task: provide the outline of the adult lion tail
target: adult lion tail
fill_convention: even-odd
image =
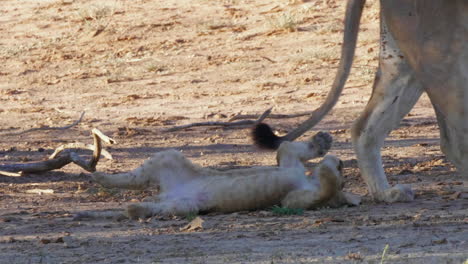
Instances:
[[[324,117],[334,106],[338,100],[350,72],[354,56],[359,29],[360,19],[365,2],[365,0],[348,0],[344,24],[345,24],[343,43],[341,53],[341,57],[337,72],[331,89],[328,94],[324,103],[311,114],[313,115],[295,129],[282,137],[275,136],[267,124],[258,124],[253,131],[253,137],[255,142],[258,146],[270,149],[277,149],[282,141],[293,141],[321,121]]]
[[[260,123],[255,126],[252,132],[252,136],[255,143],[255,144],[261,148],[274,150],[279,148],[279,146],[284,140],[285,142],[284,137],[280,137],[274,134],[274,133],[269,125],[262,123]]]

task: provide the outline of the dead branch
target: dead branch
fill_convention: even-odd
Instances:
[[[277,62],[265,56],[259,56],[262,58],[272,63],[276,63]]]
[[[89,145],[81,143],[76,143],[68,144],[58,147],[54,153],[50,156],[48,160],[38,162],[14,164],[0,165],[0,174],[7,176],[17,177],[27,173],[37,173],[49,171],[62,168],[64,166],[70,163],[74,163],[87,171],[92,172],[96,171],[96,166],[102,153],[107,158],[113,159],[110,153],[102,149],[102,141],[109,144],[115,144],[114,140],[106,136],[102,132],[95,128],[92,131],[94,145]],[[70,149],[83,148],[93,150],[93,154],[91,159],[88,162]]]
[[[14,133],[10,133],[7,135],[20,135],[36,131],[49,130],[65,130],[75,126],[81,122],[85,113],[83,110],[78,120],[69,125],[61,127],[53,127],[47,126],[38,128],[34,128],[19,132]]]
[[[4,171],[0,171],[0,175],[2,175],[12,177],[18,177],[22,176],[22,173],[10,172]]]
[[[268,118],[275,119],[298,118],[296,117],[308,116],[312,114],[312,111],[306,111],[308,112],[304,112],[295,114],[286,115],[288,114],[272,114],[268,116]],[[229,122],[237,120],[254,118],[256,116],[254,115],[236,115],[229,120]]]
[[[167,129],[164,130],[164,132],[171,132],[188,128],[202,126],[213,126],[232,127],[236,127],[249,126],[254,125],[260,123],[267,117],[268,117],[271,112],[272,108],[271,108],[267,110],[255,120],[244,120],[233,122],[230,121],[226,122],[215,121],[207,122],[200,122],[177,126]]]
[[[83,149],[94,150],[95,148],[96,147],[92,144],[87,144],[79,142],[74,142],[76,143],[71,143],[59,146],[54,152],[54,153],[49,156],[49,159],[53,159],[57,157],[61,152],[66,150],[69,149]],[[101,150],[101,155],[102,155],[106,158],[112,160],[113,158],[111,154],[106,150],[104,149]]]

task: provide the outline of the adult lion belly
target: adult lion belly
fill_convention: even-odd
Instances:
[[[399,49],[405,54],[405,58],[410,64],[419,80],[423,83],[426,89],[446,89],[447,83],[453,75],[460,76],[459,72],[466,70],[466,61],[468,42],[468,3],[462,0],[446,1],[435,1],[417,0],[413,1],[397,0],[391,1],[381,1],[382,7],[382,17],[391,34],[398,44]]]

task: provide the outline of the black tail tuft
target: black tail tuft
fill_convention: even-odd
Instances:
[[[261,148],[267,149],[276,150],[282,142],[284,138],[276,136],[269,125],[262,123],[260,123],[255,126],[252,131],[252,136],[255,144]]]

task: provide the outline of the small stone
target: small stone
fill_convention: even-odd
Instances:
[[[434,244],[446,244],[447,243],[447,239],[446,238],[442,238],[444,239],[434,240],[431,242]]]

